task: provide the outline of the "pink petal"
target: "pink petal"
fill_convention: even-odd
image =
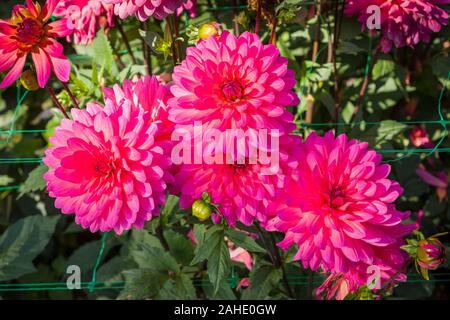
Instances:
[[[4,89],[8,87],[17,80],[20,76],[26,61],[26,55],[23,56],[17,59],[14,65],[7,75],[5,77],[0,85],[0,89]]]
[[[45,87],[50,77],[51,69],[51,65],[48,57],[46,53],[41,49],[39,49],[39,53],[32,53],[32,58],[36,68],[36,72],[39,86],[43,89]]]

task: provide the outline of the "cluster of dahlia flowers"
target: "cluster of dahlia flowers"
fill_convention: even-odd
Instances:
[[[66,214],[75,214],[76,222],[93,232],[114,230],[118,234],[133,227],[142,228],[145,222],[158,214],[168,192],[179,195],[181,208],[188,209],[206,193],[215,205],[213,222],[226,221],[229,225],[258,223],[267,230],[281,232],[286,236],[278,245],[287,251],[292,245],[297,247],[296,260],[300,260],[304,267],[327,273],[330,279],[318,290],[340,298],[366,284],[369,268],[378,267],[382,283],[403,280],[407,254],[401,250],[403,239],[415,226],[402,224],[409,214],[397,210],[393,202],[403,193],[398,183],[389,179],[390,168],[375,151],[369,149],[367,143],[350,140],[344,134],[336,137],[330,132],[323,137],[312,134],[304,141],[291,132],[296,128],[287,107],[298,104],[299,100],[293,90],[295,83],[294,74],[275,46],[263,44],[257,35],[246,32],[237,37],[225,30],[221,35],[211,37],[188,49],[186,59],[174,69],[173,82],[164,85],[155,77],[145,77],[106,89],[104,106],[95,102],[89,104],[86,110],[72,109],[72,120],[65,119],[56,130],[44,160],[49,169],[45,175],[50,196],[56,198],[55,206]],[[277,166],[273,166],[258,155],[250,160],[250,143],[244,143],[244,151],[239,153],[234,149],[212,148],[210,140],[196,140],[194,121],[203,130],[247,130],[252,134],[268,129],[270,138],[276,138],[277,143],[256,147],[277,155]],[[215,159],[232,161],[173,163],[174,142],[171,135],[178,130],[190,133],[185,143],[200,152],[211,151]]]
[[[104,89],[104,103],[90,102],[85,109],[71,109],[71,119],[64,119],[56,130],[44,160],[49,169],[44,177],[47,181],[49,195],[55,199],[55,206],[65,214],[74,214],[76,223],[95,232],[115,231],[118,235],[132,228],[142,228],[144,224],[158,214],[169,192],[180,196],[180,207],[188,209],[206,193],[216,209],[211,219],[216,223],[225,220],[230,226],[259,224],[267,230],[283,233],[285,238],[278,245],[285,250],[295,245],[297,251],[295,258],[308,268],[326,273],[330,277],[317,292],[341,298],[367,284],[370,269],[377,268],[382,283],[405,280],[404,268],[408,257],[401,249],[404,237],[417,226],[403,224],[410,214],[396,210],[394,202],[403,192],[398,183],[389,179],[390,167],[365,143],[328,133],[323,138],[313,133],[304,141],[292,133],[296,126],[287,108],[298,104],[299,100],[294,91],[296,80],[286,58],[281,57],[277,46],[263,44],[258,35],[246,32],[238,36],[225,31],[200,41],[187,49],[186,59],[174,69],[172,82],[164,84],[156,77],[148,76]],[[63,83],[69,79],[70,66],[61,46],[54,38],[72,36],[75,43],[89,43],[99,28],[113,26],[113,13],[123,18],[134,14],[142,21],[151,16],[161,19],[181,9],[194,9],[193,1],[117,0],[48,0],[42,8],[28,0],[25,6],[15,6],[12,19],[0,22],[0,72],[10,70],[0,85],[2,89],[12,84],[20,75],[29,52],[34,62],[39,86],[45,87],[52,71]],[[391,7],[387,17],[398,16],[392,21],[382,20],[387,31],[384,36],[385,50],[391,45],[413,45],[445,23],[446,15],[430,1],[383,1],[380,5]],[[244,131],[252,138],[266,131],[268,143],[244,140],[241,150],[225,148],[235,142],[233,136],[219,135],[225,143],[218,148],[211,139],[198,139],[198,129],[203,133],[215,130],[221,133]],[[217,162],[174,162],[174,133],[185,132],[187,150],[199,150],[201,157],[208,153]],[[419,8],[428,14],[428,28],[422,27],[399,29],[397,24],[405,14],[412,20],[414,8]],[[371,1],[348,1],[347,10],[350,15],[365,9]],[[61,20],[49,22],[52,13],[62,16]],[[72,6],[78,6],[83,10],[71,11]],[[75,23],[75,34],[68,26]]]

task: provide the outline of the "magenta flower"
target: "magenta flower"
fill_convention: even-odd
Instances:
[[[124,81],[122,86],[116,85],[111,88],[104,88],[105,102],[118,106],[122,105],[125,101],[130,101],[132,108],[140,108],[151,113],[151,122],[160,121],[161,135],[163,135],[165,140],[170,141],[170,137],[174,128],[174,124],[168,119],[168,99],[173,96],[171,95],[169,86],[164,84],[155,76],[145,76],[134,81],[126,80]]]
[[[174,13],[179,8],[183,5],[184,0],[99,0],[105,3],[114,4],[114,13],[122,19],[124,19],[130,16],[135,15],[140,21],[144,21],[153,16],[154,17],[159,20],[162,20],[169,15]]]
[[[216,224],[224,217],[230,225],[234,226],[237,220],[246,225],[251,225],[256,219],[264,226],[270,215],[268,208],[269,204],[283,194],[283,189],[285,185],[286,176],[289,176],[298,165],[291,153],[299,148],[299,138],[291,136],[282,136],[280,140],[280,149],[272,152],[279,152],[278,165],[272,162],[262,161],[260,156],[252,162],[247,158],[236,159],[228,153],[220,154],[222,162],[209,164],[204,161],[199,164],[182,164],[174,179],[174,193],[180,193],[180,207],[185,209],[190,208],[195,200],[202,198],[202,193],[207,192],[210,196],[211,202],[218,206],[218,212],[212,214],[212,219]],[[227,161],[227,156],[235,160],[233,164]],[[205,143],[203,151],[209,148]]]
[[[53,72],[59,80],[66,82],[69,80],[70,70],[70,63],[63,53],[63,46],[54,39],[58,37],[64,37],[72,32],[67,25],[67,20],[63,19],[49,23],[49,21],[59,0],[47,0],[45,4],[42,8],[31,0],[26,0],[26,6],[21,5],[17,5],[13,8],[12,17],[7,20],[0,20],[0,73],[10,69],[0,85],[1,89],[7,88],[19,78],[25,65],[28,54],[31,54],[36,72],[39,87],[44,88]]]
[[[184,0],[182,6],[180,6],[177,10],[177,14],[178,16],[182,14],[185,10],[188,11],[189,15],[191,18],[195,18],[197,15],[197,0]]]
[[[423,147],[421,146],[428,148],[428,147],[433,148],[433,144],[432,144],[428,135],[424,127],[420,126],[414,126],[409,135],[409,137],[413,145],[417,147]]]
[[[159,138],[160,122],[151,122],[151,114],[141,109],[133,108],[129,100],[125,100],[120,106],[107,102],[105,108],[95,103],[90,103],[86,110],[71,109],[73,120],[63,119],[60,126],[55,130],[55,134],[50,140],[52,147],[47,150],[43,161],[50,168],[44,177],[47,181],[49,195],[55,199],[55,207],[60,209],[65,214],[75,214],[75,222],[85,228],[89,228],[92,232],[113,230],[118,234],[133,227],[142,228],[145,222],[159,214],[159,206],[165,202],[166,184],[170,179],[167,170],[170,166],[169,150],[165,149],[165,143]]]
[[[367,143],[361,143],[355,140],[349,140],[344,134],[336,137],[329,131],[323,138],[312,133],[302,145],[297,159],[299,164],[298,173],[284,188],[288,190],[285,200],[274,203],[268,208],[275,216],[267,226],[269,230],[275,230],[285,233],[285,239],[278,245],[286,250],[293,245],[299,245],[294,260],[301,260],[304,267],[334,274],[343,274],[360,286],[365,284],[368,276],[368,266],[380,267],[381,279],[385,280],[394,275],[396,280],[405,278],[401,271],[408,256],[399,248],[403,243],[403,237],[415,228],[415,224],[405,225],[401,222],[408,218],[409,213],[397,211],[393,202],[402,194],[402,189],[398,183],[389,179],[390,165],[381,164],[381,156],[374,151],[369,149]]]
[[[436,188],[436,194],[440,201],[442,201],[447,198],[448,186],[448,179],[446,173],[443,171],[436,173],[432,173],[426,170],[426,168],[421,164],[417,170],[416,169],[416,174],[421,178],[428,184]]]
[[[348,16],[357,16],[362,26],[363,30],[366,30],[368,21],[372,17],[373,12],[367,9],[371,6],[379,6],[381,14],[381,46],[383,51],[387,53],[392,49],[392,46],[399,47],[409,46],[412,47],[416,45],[420,42],[429,42],[432,33],[440,31],[442,26],[448,25],[449,14],[437,5],[442,4],[449,4],[450,0],[347,0],[345,11]]]
[[[285,107],[298,104],[298,98],[292,90],[295,85],[294,71],[288,70],[288,59],[280,57],[278,49],[272,45],[264,45],[260,40],[257,35],[246,32],[237,37],[225,30],[219,37],[212,37],[198,43],[196,47],[188,47],[187,56],[181,65],[175,67],[173,75],[174,84],[171,89],[174,96],[169,102],[170,106],[170,119],[177,124],[191,124],[196,120],[221,130],[233,128],[272,129],[278,129],[282,132],[290,132],[295,129],[292,115]]]
[[[54,14],[56,16],[67,18],[69,24],[73,30],[73,42],[76,44],[82,44],[86,45],[91,43],[100,29],[103,28],[107,31],[114,26],[113,15],[114,8],[112,4],[106,4],[99,0],[63,0],[59,2]],[[68,36],[66,40],[71,41],[72,37]]]
[[[425,269],[432,270],[436,270],[441,264],[445,263],[447,254],[445,245],[444,245],[435,237],[431,237],[425,240],[421,240],[418,242],[417,257],[416,261],[419,267]]]

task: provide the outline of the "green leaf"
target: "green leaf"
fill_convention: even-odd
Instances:
[[[172,230],[168,229],[168,230],[164,231],[164,237],[168,245],[169,245],[170,251],[177,261],[182,265],[188,265],[192,260],[194,256],[194,248],[192,242],[185,236]]]
[[[47,184],[45,178],[44,180],[43,176],[48,170],[48,168],[44,165],[40,165],[30,172],[30,173],[25,181],[21,186],[19,189],[20,194],[19,192],[18,198],[22,197],[24,194],[32,192],[44,190],[45,189]]]
[[[337,51],[338,51],[338,54],[347,54],[356,55],[361,52],[363,52],[366,50],[360,47],[356,44],[349,41],[342,41]]]
[[[90,46],[83,48],[80,46],[77,47],[79,55],[84,53],[92,57],[93,57],[93,63],[95,64],[103,70],[105,70],[109,75],[113,75],[117,74],[118,70],[114,60],[114,54],[110,42],[105,34],[104,30],[99,30],[94,40]],[[102,74],[102,71],[99,73]]]
[[[101,239],[96,241],[92,241],[84,244],[75,250],[67,261],[66,266],[75,265],[79,266],[82,271],[82,280],[88,280],[91,276],[89,273],[92,269],[98,256],[101,246]],[[112,247],[113,237],[108,237],[105,244],[105,249],[104,256],[108,254],[109,251]]]
[[[181,273],[176,277],[175,282],[175,286],[178,298],[184,300],[191,300],[196,299],[197,295],[196,296],[196,291],[189,276],[184,273]]]
[[[118,299],[135,300],[139,300],[152,298],[157,295],[160,290],[164,284],[169,278],[167,274],[160,273],[153,270],[145,269],[131,269],[123,272],[126,281],[125,288],[119,295]]]
[[[170,271],[177,273],[180,271],[179,267],[176,261],[170,254],[170,253],[158,247],[153,247],[143,243],[143,251],[133,251],[132,255],[135,261],[139,266],[140,268],[144,268],[162,273]]]
[[[207,230],[204,234],[199,233],[200,237],[195,236],[199,242],[199,244],[196,248],[195,252],[195,256],[191,262],[191,266],[195,265],[203,261],[213,254],[214,248],[213,244],[216,244],[223,240],[224,233],[220,226],[216,225]],[[204,232],[204,228],[197,227],[197,231]],[[194,228],[194,232],[195,234],[197,224]],[[222,236],[222,239],[219,238]]]
[[[208,299],[219,300],[236,300],[236,296],[228,283],[224,282],[221,286],[217,292],[214,292],[214,288],[211,286],[204,286],[203,289]]]
[[[224,239],[225,234],[221,226],[212,226],[206,233],[204,239],[200,242],[196,251],[196,255],[190,265],[194,265],[206,259],[209,278],[214,287],[214,292],[216,294],[231,268],[231,262],[228,247]]]
[[[243,291],[242,299],[265,299],[269,295],[270,291],[274,288],[280,283],[282,275],[281,270],[272,268],[274,266],[264,265],[260,267],[253,269],[250,275],[250,280],[251,286]]]
[[[19,220],[7,229],[0,239],[0,281],[5,281],[14,279],[26,274],[34,272],[36,270],[33,264],[33,260],[38,254],[42,252],[49,241],[53,233],[60,216],[46,217],[36,215],[24,218]]]
[[[391,74],[395,71],[396,66],[394,62],[392,60],[384,59],[379,59],[375,64],[373,68],[372,75],[374,80],[378,79]]]
[[[236,245],[245,249],[251,252],[261,253],[265,253],[267,251],[259,245],[256,241],[246,234],[242,232],[238,231],[234,229],[228,229],[225,233],[228,238]]]

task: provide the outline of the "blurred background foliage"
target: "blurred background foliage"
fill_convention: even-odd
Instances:
[[[160,217],[149,222],[144,230],[127,232],[120,236],[110,234],[104,241],[104,251],[96,275],[96,290],[89,290],[89,282],[102,245],[102,236],[82,229],[73,223],[73,217],[61,215],[47,195],[42,175],[45,169],[40,163],[53,129],[62,118],[45,91],[25,92],[23,88],[13,87],[0,93],[0,294],[3,299],[139,299],[143,298],[168,299],[220,298],[225,299],[250,298],[254,299],[295,297],[301,299],[313,298],[312,292],[323,280],[322,276],[305,271],[296,263],[291,263],[292,251],[282,255],[281,259],[286,262],[285,270],[271,259],[259,237],[256,241],[241,232],[232,234],[219,227],[212,227],[210,222],[201,223],[188,212],[178,210],[176,197],[171,196]],[[381,153],[393,167],[392,175],[406,190],[398,203],[399,209],[412,211],[412,220],[423,210],[422,231],[427,235],[448,231],[450,226],[450,208],[448,200],[448,188],[450,161],[450,140],[438,112],[439,98],[444,118],[450,119],[450,82],[446,81],[450,71],[450,26],[434,35],[430,43],[411,48],[394,49],[390,54],[380,54],[373,68],[373,76],[359,112],[354,111],[359,90],[377,38],[363,33],[357,20],[344,17],[335,60],[331,40],[335,16],[333,12],[334,1],[323,1],[322,15],[318,18],[310,1],[288,0],[279,2],[280,16],[276,44],[295,72],[298,83],[296,89],[302,103],[291,111],[295,114],[299,134],[306,135],[314,129],[320,133],[333,129],[367,142]],[[66,44],[66,49],[73,66],[70,86],[83,106],[89,101],[102,99],[102,88],[145,73],[146,67],[168,81],[173,67],[172,61],[153,48],[151,63],[147,65],[139,30],[143,26],[135,19],[127,19],[122,26],[132,50],[132,59],[117,28],[110,30],[107,36],[101,30],[92,45],[85,47]],[[227,29],[252,30],[255,24],[255,11],[247,9],[247,1],[200,1],[196,19],[183,15],[180,20],[180,33],[185,48],[188,44],[186,28],[217,20]],[[391,295],[392,299],[413,298],[449,299],[450,267],[448,263],[432,274],[430,281],[425,281],[411,268],[408,283],[400,284]],[[224,236],[251,253],[255,265],[250,272],[240,263],[230,262]],[[83,290],[65,290],[66,267],[77,264],[82,270]],[[432,147],[415,145],[411,135],[421,122]],[[164,37],[166,23],[149,19],[147,37]],[[445,187],[437,187],[428,183],[416,173],[419,168],[433,175],[441,174]],[[0,9],[1,19],[9,17],[12,6],[19,1],[3,0]],[[71,107],[71,101],[65,92],[54,83],[60,99],[67,108]],[[263,41],[268,41],[272,29],[263,23],[261,32]],[[248,288],[237,288],[239,280],[248,277],[253,285]],[[192,228],[199,243],[196,247],[187,236]],[[336,102],[340,107],[339,117],[335,113]],[[289,290],[283,280],[283,275],[288,277]],[[33,283],[52,284],[33,287]],[[440,239],[448,244],[449,236]]]

